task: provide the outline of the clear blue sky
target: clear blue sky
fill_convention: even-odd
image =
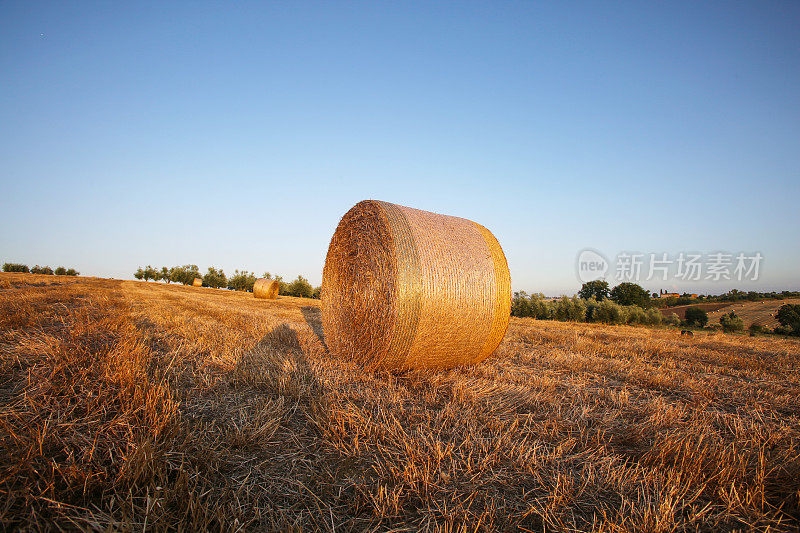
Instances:
[[[575,258],[581,248],[592,247],[612,257],[619,252],[762,252],[762,276],[758,283],[697,284],[717,293],[734,286],[768,289],[800,288],[800,2],[374,3],[16,2],[3,1],[0,12],[0,261],[74,266],[84,274],[130,278],[138,265],[194,264],[307,277],[318,285],[329,240],[340,217],[359,200],[373,198],[476,220],[494,231],[507,254],[515,288],[555,294],[576,292]]]

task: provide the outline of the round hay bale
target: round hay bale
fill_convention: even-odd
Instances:
[[[274,299],[278,296],[279,290],[279,284],[276,280],[261,278],[256,280],[253,289],[253,294],[255,298],[266,299]]]
[[[193,281],[193,286],[197,287],[201,287],[202,285],[202,279],[200,278],[195,278]]]
[[[504,336],[510,320],[511,296],[510,275],[506,259],[498,242],[489,230],[470,220],[423,211],[380,201],[361,201],[343,216],[331,240],[324,267],[322,287],[322,320],[326,344],[332,354],[356,361],[368,368],[404,369],[427,368],[444,368],[478,363],[495,351]]]

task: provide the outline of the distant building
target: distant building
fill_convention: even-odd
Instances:
[[[678,293],[674,292],[668,292],[664,289],[660,289],[658,298],[677,298],[682,297],[682,295]],[[698,298],[698,294],[693,294],[683,293],[683,297]]]

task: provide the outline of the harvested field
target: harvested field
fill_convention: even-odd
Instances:
[[[681,320],[685,319],[685,313],[687,309],[694,307],[702,309],[709,313],[725,308],[731,305],[729,302],[723,302],[719,303],[705,303],[671,307],[665,308],[658,308],[665,317],[669,317],[674,313],[678,315]]]
[[[244,530],[588,530],[605,531],[746,530],[797,531],[800,520],[800,342],[790,339],[701,333],[689,339],[672,330],[514,319],[498,351],[479,366],[437,372],[371,373],[327,354],[317,301],[298,298],[255,300],[251,294],[140,282],[3,273],[0,280],[0,521],[2,529]]]
[[[733,303],[729,306],[718,311],[709,312],[709,324],[718,324],[721,316],[726,313],[733,312],[743,320],[745,328],[755,323],[774,329],[780,324],[775,317],[780,307],[785,304],[800,304],[800,299],[787,299],[785,300],[768,300],[757,302],[737,302]]]

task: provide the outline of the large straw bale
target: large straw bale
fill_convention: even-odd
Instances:
[[[501,247],[490,231],[470,220],[428,212],[384,202],[368,200],[359,203],[344,215],[331,240],[323,272],[322,319],[326,344],[333,355],[354,360],[368,368],[404,369],[425,368],[443,368],[478,363],[495,351],[506,332],[510,318],[511,294],[509,269]]]
[[[279,284],[276,280],[263,278],[261,278],[256,280],[253,289],[253,294],[255,298],[266,299],[274,299],[278,296],[279,290]]]
[[[200,278],[194,278],[193,282],[193,286],[197,287],[201,287],[202,285],[202,279]]]

